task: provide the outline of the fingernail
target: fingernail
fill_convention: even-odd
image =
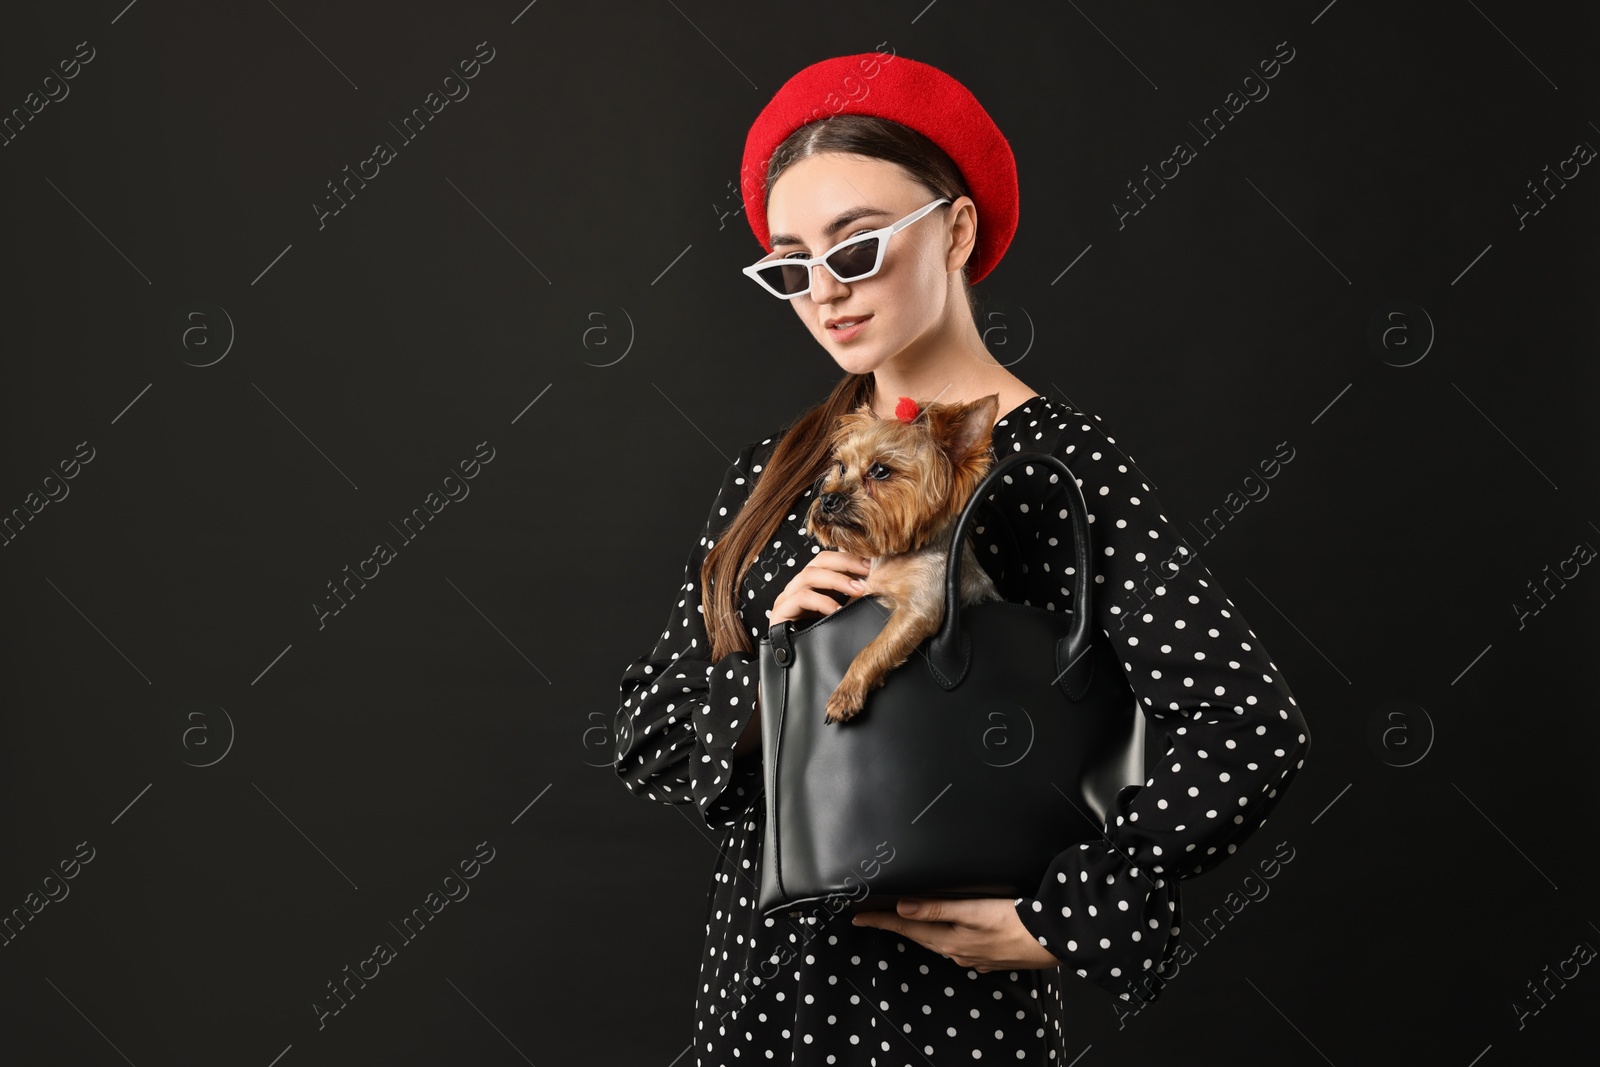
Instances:
[[[857,578],[851,581],[852,586],[856,587],[860,587],[864,586],[864,580]]]
[[[915,901],[901,901],[903,913],[909,915],[916,914],[919,909],[919,904]]]
[[[858,926],[862,925],[861,920],[859,916],[854,916],[851,921],[852,925]]]

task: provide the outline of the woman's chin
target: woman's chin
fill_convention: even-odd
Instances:
[[[818,342],[844,371],[855,374],[865,374],[874,371],[883,361],[880,348],[875,342],[857,343],[841,345],[825,337],[818,337]]]

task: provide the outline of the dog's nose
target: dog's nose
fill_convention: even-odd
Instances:
[[[823,511],[827,513],[832,513],[838,510],[842,505],[844,501],[843,494],[836,492],[826,492],[820,498],[820,505]]]

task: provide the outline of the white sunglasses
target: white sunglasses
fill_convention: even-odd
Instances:
[[[840,282],[846,283],[871,277],[881,270],[889,240],[893,235],[922,218],[939,205],[952,202],[947,198],[940,198],[887,226],[863,233],[839,243],[820,256],[785,258],[771,259],[770,255],[741,270],[778,298],[789,300],[810,293],[814,266],[821,264]]]

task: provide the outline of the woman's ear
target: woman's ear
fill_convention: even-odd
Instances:
[[[975,201],[969,196],[964,195],[951,202],[949,216],[949,234],[950,244],[947,252],[946,273],[960,270],[967,262],[974,250],[978,224]]]

